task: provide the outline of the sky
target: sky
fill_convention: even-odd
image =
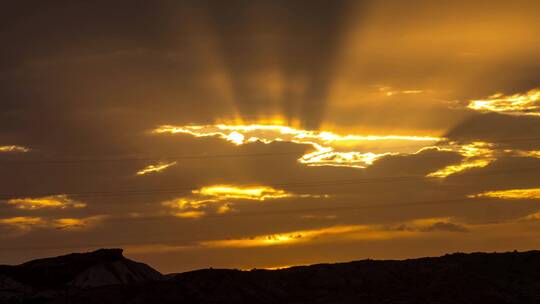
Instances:
[[[270,268],[365,259],[396,259],[440,255],[451,252],[537,250],[540,243],[540,30],[539,1],[301,0],[67,1],[40,1],[22,0],[4,4],[0,18],[0,264],[18,264],[30,259],[102,248],[122,247],[127,257],[148,263],[165,274],[203,268]]]

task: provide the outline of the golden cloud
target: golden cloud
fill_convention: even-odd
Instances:
[[[29,209],[54,208],[60,209],[71,208],[82,208],[86,207],[86,204],[81,202],[70,199],[67,195],[61,194],[63,195],[56,195],[37,198],[21,198],[11,199],[7,201],[7,203],[14,206],[19,209]]]
[[[127,251],[134,253],[165,252],[171,252],[191,250],[205,248],[248,248],[253,247],[288,246],[321,242],[351,241],[364,240],[382,240],[417,237],[431,233],[450,233],[463,232],[467,230],[465,225],[453,223],[451,218],[446,217],[444,218],[423,218],[387,226],[381,225],[341,225],[277,233],[230,239],[225,239],[202,241],[192,245],[147,244],[141,245],[131,245],[126,247]]]
[[[15,228],[24,231],[29,231],[35,228],[52,228],[70,230],[78,230],[90,228],[94,226],[105,218],[107,217],[103,215],[94,216],[83,218],[69,218],[51,219],[47,219],[40,217],[29,217],[23,216],[0,219],[0,225],[3,225]]]
[[[232,248],[259,247],[296,244],[317,241],[333,240],[333,236],[348,240],[381,240],[417,236],[421,233],[440,231],[452,232],[463,231],[467,230],[461,225],[453,224],[450,218],[425,218],[390,226],[376,225],[360,225],[334,226],[308,230],[302,230],[283,233],[269,234],[237,239],[207,241],[199,243],[201,246],[214,248],[219,247]]]
[[[99,215],[83,218],[63,218],[54,220],[50,225],[58,229],[71,230],[78,230],[87,229],[93,227],[107,217],[104,215]]]
[[[259,124],[239,125],[215,124],[217,125],[196,125],[180,126],[164,125],[152,130],[156,134],[186,134],[198,137],[217,137],[237,145],[259,142],[267,144],[275,142],[288,142],[309,145],[314,149],[299,157],[298,162],[310,166],[326,166],[360,168],[366,168],[385,156],[398,155],[411,155],[420,153],[428,149],[435,149],[439,151],[449,151],[458,153],[464,157],[460,163],[447,166],[427,175],[427,177],[444,178],[457,173],[476,168],[482,168],[487,166],[497,159],[498,155],[505,153],[510,156],[540,157],[539,151],[498,150],[495,144],[479,141],[467,143],[449,142],[444,138],[434,136],[370,135],[342,135],[331,132],[304,130],[282,125],[263,125]]]
[[[235,201],[245,200],[260,201],[272,200],[293,197],[308,198],[323,198],[328,196],[304,194],[294,194],[281,189],[277,189],[267,186],[244,186],[222,185],[205,186],[197,190],[193,190],[191,195],[163,202],[162,205],[166,206],[174,210],[173,215],[184,218],[199,218],[205,215],[207,210],[214,208],[214,213],[223,214],[232,210],[231,204]]]
[[[40,217],[27,217],[22,216],[18,217],[14,217],[10,218],[0,219],[0,223],[1,225],[5,225],[17,228],[21,230],[29,230],[34,227],[39,226],[46,226],[46,221]]]
[[[5,146],[0,146],[0,152],[23,152],[21,153],[29,152],[30,150],[29,148],[21,146],[13,145],[9,145]]]
[[[135,174],[139,175],[144,175],[152,173],[156,173],[161,172],[166,169],[174,165],[176,165],[176,161],[173,162],[165,163],[160,162],[160,163],[154,165],[150,165],[140,170]]]
[[[540,89],[535,89],[523,94],[506,95],[499,93],[492,95],[485,99],[473,100],[468,104],[468,108],[479,111],[488,112],[495,112],[513,115],[531,115],[540,116]]]
[[[454,144],[446,148],[440,148],[440,150],[453,151],[460,153],[465,158],[458,164],[454,165],[450,165],[429,174],[426,176],[431,177],[444,178],[452,174],[458,173],[469,169],[486,167],[488,165],[496,159],[492,144],[484,142],[475,142],[465,145],[458,145]]]
[[[340,166],[358,168],[364,168],[370,165],[376,160],[384,156],[403,152],[401,148],[392,152],[375,153],[369,151],[372,146],[376,149],[405,142],[409,144],[406,150],[415,152],[444,138],[429,136],[413,136],[391,135],[382,136],[372,135],[340,135],[332,132],[304,130],[287,126],[254,124],[248,125],[235,125],[217,124],[215,125],[196,125],[180,126],[164,125],[152,130],[156,134],[186,134],[198,137],[217,137],[237,145],[255,142],[269,143],[278,142],[289,142],[309,145],[315,150],[302,156],[298,161],[309,166]],[[364,153],[355,149],[366,149]]]
[[[489,198],[510,199],[540,199],[540,188],[532,188],[528,189],[512,189],[508,190],[490,191],[484,192],[479,194],[469,195],[470,198],[474,198],[485,197]]]

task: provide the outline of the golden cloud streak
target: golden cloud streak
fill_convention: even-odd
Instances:
[[[333,236],[337,236],[347,240],[381,240],[416,236],[422,233],[436,231],[432,227],[437,224],[451,224],[450,218],[429,218],[425,219],[419,219],[393,226],[388,227],[380,225],[351,225],[326,227],[318,229],[304,230],[255,236],[246,238],[225,240],[217,240],[201,242],[200,245],[204,247],[217,248],[237,248],[260,247],[297,244],[311,242],[319,240],[322,241]]]
[[[97,215],[99,216],[94,216],[83,218],[63,218],[54,220],[50,225],[58,229],[69,230],[79,230],[91,228],[101,221],[107,217],[103,215]]]
[[[70,230],[80,230],[90,228],[94,226],[99,222],[103,220],[107,216],[101,215],[82,218],[67,218],[53,219],[51,220],[40,217],[29,217],[23,216],[1,219],[0,220],[0,225],[4,225],[16,228],[23,231],[27,232],[34,228],[52,228]]]
[[[183,245],[151,244],[128,246],[126,250],[130,252],[142,253],[157,252],[171,252],[202,249],[209,248],[245,248],[260,247],[281,246],[285,245],[289,246],[319,242],[353,241],[364,240],[382,240],[417,237],[427,234],[440,232],[445,233],[465,232],[466,228],[458,229],[450,229],[447,227],[465,227],[465,226],[451,223],[452,218],[423,218],[409,221],[388,226],[380,225],[341,225],[285,232],[260,235],[249,237],[230,239],[225,239],[202,241],[192,245]]]
[[[202,217],[206,214],[204,211],[200,211],[192,210],[193,211],[189,211],[177,212],[173,214],[174,216],[182,218],[192,218],[196,219]]]
[[[70,199],[67,195],[56,195],[37,198],[21,198],[11,199],[7,201],[7,203],[14,206],[19,209],[29,209],[54,208],[60,209],[71,208],[82,208],[86,207],[86,204],[81,202]]]
[[[156,134],[186,134],[198,137],[217,137],[237,145],[255,142],[261,142],[267,144],[274,142],[289,142],[310,145],[316,150],[303,155],[298,161],[309,166],[338,166],[358,168],[365,168],[381,157],[398,153],[385,152],[381,153],[350,151],[350,149],[359,146],[366,150],[367,144],[400,141],[415,142],[418,146],[418,150],[443,139],[438,137],[389,135],[385,136],[369,135],[341,135],[330,132],[303,130],[281,125],[262,125],[258,124],[246,125],[234,125],[219,124],[215,125],[181,126],[164,125],[152,130]],[[342,151],[345,147],[348,151]]]
[[[507,96],[500,93],[495,94],[483,100],[471,100],[467,107],[474,110],[486,112],[496,112],[513,115],[531,115],[540,116],[540,89],[533,89],[524,94],[516,94]]]
[[[215,206],[214,213],[223,214],[232,210],[231,205],[233,201],[245,200],[264,201],[268,200],[295,197],[305,198],[309,197],[314,198],[324,198],[328,196],[304,194],[296,194],[287,192],[284,190],[277,189],[267,186],[244,186],[222,185],[213,185],[204,187],[192,191],[192,195],[163,202],[162,205],[166,206],[174,210],[173,215],[183,218],[199,218],[207,214],[205,210]]]
[[[175,160],[174,162],[166,163],[161,163],[161,162],[155,165],[150,165],[138,171],[136,174],[141,176],[144,175],[152,173],[156,173],[161,172],[166,169],[172,166],[176,165],[177,162]]]
[[[529,189],[512,189],[508,190],[490,191],[485,192],[478,194],[473,195],[469,195],[470,198],[474,198],[485,197],[489,198],[510,199],[540,199],[540,188],[531,188]]]
[[[0,152],[19,152],[23,153],[31,151],[30,150],[30,149],[26,147],[14,145],[10,145],[6,146],[0,146]]]
[[[38,226],[45,226],[47,222],[40,217],[27,217],[21,216],[19,217],[14,217],[10,218],[0,219],[0,224],[10,226],[17,228],[21,230],[29,230],[33,227]]]
[[[484,142],[474,142],[470,144],[440,149],[440,150],[455,151],[461,154],[464,158],[459,165],[450,165],[427,175],[429,177],[445,178],[450,175],[474,168],[480,168],[485,167],[496,160],[492,144]]]
[[[214,186],[204,187],[199,190],[194,190],[193,193],[198,194],[203,196],[207,196],[214,197],[220,200],[235,199],[239,199],[256,200],[263,201],[267,199],[275,199],[289,197],[293,195],[285,191],[272,188],[271,187],[263,186],[242,187],[226,185],[216,185]]]

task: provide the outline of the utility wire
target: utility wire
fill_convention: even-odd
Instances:
[[[428,180],[439,180],[442,178],[436,177],[432,177],[421,175],[410,175],[406,176],[390,176],[382,177],[362,178],[331,180],[312,181],[302,182],[270,183],[264,185],[276,188],[292,189],[309,187],[333,186],[363,184],[406,182]],[[0,194],[0,200],[7,200],[16,197],[41,197],[62,194],[73,197],[83,198],[94,197],[108,197],[131,196],[149,195],[158,194],[178,194],[182,192],[195,190],[193,187],[180,187],[176,188],[136,189],[126,190],[104,191],[70,192],[64,193],[28,193],[10,194],[8,193]],[[540,167],[532,167],[530,168],[518,168],[499,170],[491,170],[472,174],[462,175],[461,178],[479,177],[493,175],[540,170]]]

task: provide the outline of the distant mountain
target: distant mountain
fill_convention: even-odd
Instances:
[[[75,253],[57,257],[34,260],[20,265],[12,266],[0,265],[0,300],[15,296],[38,296],[44,294],[62,294],[68,291],[72,292],[82,289],[107,285],[130,284],[153,281],[164,279],[162,274],[145,264],[133,261],[124,257],[121,249],[102,249],[89,253]]]
[[[32,261],[18,266],[0,266],[0,293],[5,295],[3,303],[53,303],[60,304],[75,303],[80,304],[103,303],[266,303],[433,303],[441,304],[460,303],[480,303],[484,304],[507,303],[540,303],[540,251],[497,253],[452,254],[434,258],[424,258],[399,261],[383,261],[367,260],[345,263],[302,266],[278,270],[256,270],[247,271],[220,269],[207,269],[172,275],[163,276],[146,265],[131,261],[123,257],[120,250],[100,250],[92,253],[67,255],[62,257]],[[23,268],[17,275],[4,269]],[[40,280],[51,280],[47,284]],[[52,269],[47,275],[46,268]],[[42,288],[38,293],[35,288]]]

